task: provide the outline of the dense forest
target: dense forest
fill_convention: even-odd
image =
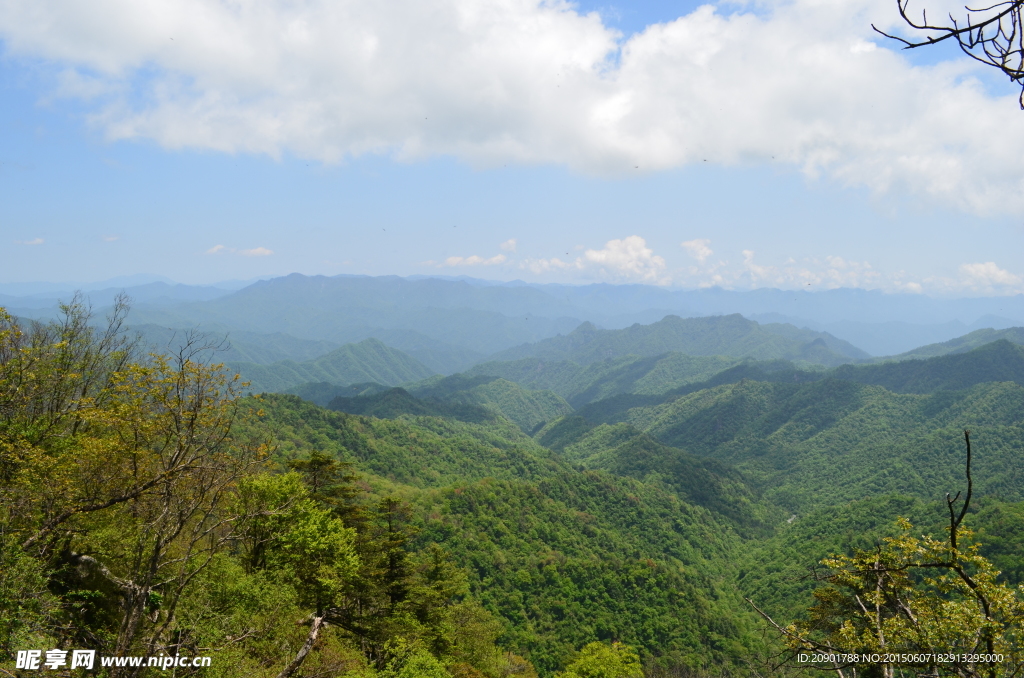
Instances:
[[[174,351],[151,353],[124,325],[125,305],[100,324],[76,301],[53,323],[28,322],[0,313],[0,669],[11,676],[36,675],[24,651],[94,649],[98,657],[210,658],[209,666],[174,664],[174,675],[414,678],[756,676],[857,670],[859,675],[1014,676],[1024,668],[1020,637],[1024,606],[1024,350],[1004,334],[918,359],[863,365],[855,348],[832,337],[752,323],[736,315],[693,322],[676,318],[614,332],[590,328],[497,355],[462,374],[443,376],[374,339],[306,361],[262,366],[255,385],[216,361],[215,344],[197,332],[183,336]],[[70,655],[54,675],[157,675],[158,667],[106,664],[72,669]],[[820,665],[798,660],[807,653],[848,657]]]

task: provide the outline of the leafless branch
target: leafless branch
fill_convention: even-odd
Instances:
[[[976,8],[965,6],[966,16],[959,20],[950,14],[947,22],[933,23],[928,20],[926,10],[922,10],[920,22],[909,15],[910,0],[897,0],[900,15],[906,24],[915,30],[926,31],[934,34],[917,41],[888,33],[872,25],[876,32],[903,45],[905,50],[933,45],[949,40],[955,40],[964,54],[976,61],[998,69],[1012,81],[1021,86],[1020,105],[1024,110],[1024,25],[1022,21],[1023,0],[1005,0],[988,6]]]

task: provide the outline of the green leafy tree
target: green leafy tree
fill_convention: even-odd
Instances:
[[[902,517],[897,521],[898,533],[872,549],[858,549],[851,555],[834,555],[821,561],[828,568],[827,585],[814,592],[816,601],[805,619],[784,628],[765,616],[781,632],[789,648],[791,660],[809,652],[828,656],[829,662],[814,667],[831,669],[841,676],[879,676],[890,678],[908,671],[917,674],[988,678],[1018,676],[1024,667],[1024,589],[1015,590],[997,579],[999,572],[981,554],[971,532],[962,526],[972,495],[970,435],[966,430],[968,491],[960,504],[960,494],[945,497],[949,513],[948,539],[940,541],[929,536],[914,536],[912,523]]]
[[[618,642],[610,643],[592,642],[581,649],[577,655],[555,678],[642,678],[643,672],[638,654],[632,647]]]

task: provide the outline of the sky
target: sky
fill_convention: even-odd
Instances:
[[[168,0],[0,0],[0,282],[91,281],[143,273],[193,284],[285,274],[426,274],[540,282],[636,282],[673,287],[822,289],[852,287],[943,296],[1024,294],[1024,120],[1016,86],[950,48],[906,51],[871,30],[901,31],[895,3],[887,0],[762,0],[713,4],[658,1],[621,3],[506,0]]]

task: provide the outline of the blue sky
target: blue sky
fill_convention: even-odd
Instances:
[[[899,55],[871,36],[868,22],[893,24],[894,4],[878,1],[733,5],[698,10],[698,3],[559,4],[436,1],[433,13],[415,24],[401,6],[352,2],[340,19],[327,3],[252,3],[260,12],[225,13],[220,2],[150,3],[149,12],[132,14],[120,0],[103,0],[86,21],[59,3],[0,2],[0,282],[47,280],[91,281],[145,272],[191,283],[290,273],[436,274],[562,282],[644,282],[674,286],[821,288],[847,286],[946,295],[1024,292],[1024,198],[1023,119],[1012,87],[949,51]],[[316,24],[335,21],[346,30],[336,39],[319,35]]]

